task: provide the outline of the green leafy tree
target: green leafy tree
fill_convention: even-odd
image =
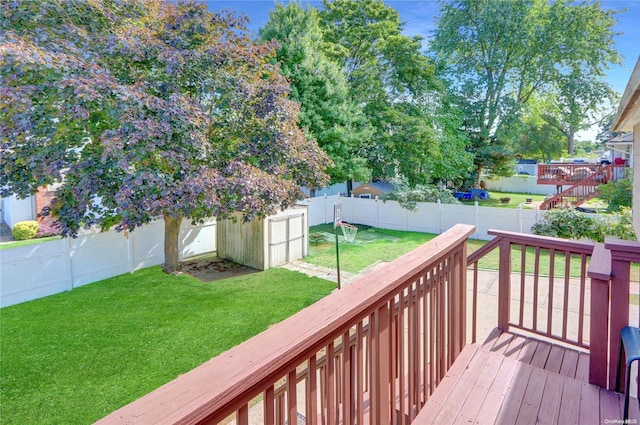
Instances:
[[[550,124],[545,118],[546,112],[550,109],[548,98],[540,98],[536,96],[529,103],[526,108],[526,112],[519,124],[516,131],[518,135],[516,141],[514,148],[518,153],[527,157],[544,161],[548,161],[561,156],[563,152],[563,146],[564,134],[556,127]]]
[[[566,138],[567,151],[570,155],[575,153],[574,145],[576,132],[587,129],[596,124],[613,112],[615,107],[618,103],[618,95],[607,83],[592,75],[583,73],[580,68],[575,68],[567,75],[562,75],[558,80],[555,89],[552,93],[553,99],[548,110],[543,115],[546,121],[561,132]]]
[[[471,159],[461,147],[465,145],[464,136],[459,134],[459,125],[451,125],[453,104],[447,101],[446,85],[435,77],[435,64],[421,52],[421,37],[408,37],[402,34],[403,26],[397,11],[378,0],[325,0],[320,14],[324,37],[328,44],[327,53],[341,64],[351,88],[352,97],[360,105],[374,129],[374,134],[363,148],[376,177],[391,178],[399,174],[407,177],[411,184],[428,183],[434,180],[456,178],[467,171],[471,164]],[[442,159],[449,156],[456,167],[438,167]]]
[[[351,99],[345,75],[339,64],[331,60],[324,52],[327,48],[320,27],[318,12],[315,8],[303,8],[299,3],[291,3],[287,5],[275,4],[275,10],[271,12],[269,20],[259,32],[259,36],[262,41],[277,41],[276,58],[281,66],[281,72],[291,81],[291,98],[301,104],[300,125],[333,160],[333,166],[327,169],[333,182],[342,182],[349,179],[367,181],[371,179],[371,171],[365,159],[358,154],[361,143],[368,141],[372,133],[370,126],[360,107]]]
[[[448,65],[448,73],[457,81],[460,93],[467,102],[467,129],[476,135],[471,142],[477,154],[489,158],[484,152],[497,142],[504,142],[501,132],[502,127],[518,119],[522,107],[536,94],[559,87],[569,92],[566,81],[571,81],[571,71],[579,70],[581,76],[589,75],[595,79],[601,78],[608,64],[618,62],[619,58],[614,48],[614,37],[615,12],[602,9],[599,3],[582,3],[577,5],[567,0],[551,2],[544,0],[457,0],[452,2],[443,2],[432,47],[438,58]],[[496,145],[499,159],[505,145]],[[481,166],[492,167],[496,162],[484,164],[476,159]]]
[[[75,236],[81,226],[98,225],[103,229],[132,230],[160,216],[165,220],[165,271],[178,270],[178,233],[183,217],[196,221],[213,216],[224,218],[243,210],[246,221],[292,204],[303,195],[298,185],[314,187],[325,183],[326,157],[316,145],[307,141],[297,125],[298,105],[287,98],[288,82],[268,60],[274,54],[272,45],[253,45],[245,33],[243,18],[209,13],[205,5],[147,0],[123,2],[84,2],[44,0],[4,3],[1,27],[0,70],[2,77],[0,126],[0,185],[2,197],[14,193],[25,197],[44,184],[61,183],[49,212],[60,222],[62,235]]]

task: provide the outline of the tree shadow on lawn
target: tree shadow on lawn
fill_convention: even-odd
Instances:
[[[182,272],[204,282],[210,282],[223,279],[251,274],[259,272],[259,270],[246,266],[235,263],[231,261],[220,258],[215,255],[210,254],[186,260],[182,262]]]

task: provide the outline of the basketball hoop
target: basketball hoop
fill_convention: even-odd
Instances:
[[[358,228],[357,227],[347,223],[341,222],[339,225],[341,228],[344,238],[345,241],[348,242],[352,243],[355,241]]]

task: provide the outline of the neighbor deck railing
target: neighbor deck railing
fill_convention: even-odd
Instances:
[[[594,180],[602,184],[624,177],[624,171],[625,164],[611,164],[603,165],[599,164],[577,163],[557,163],[553,164],[538,164],[538,184],[570,185],[583,180],[590,176],[594,176]]]
[[[163,424],[228,423],[247,424],[251,422],[296,425],[303,416],[306,424],[394,424],[411,422],[444,376],[466,343],[466,274],[467,264],[466,241],[474,226],[457,225],[428,243],[360,279],[240,345],[226,352],[101,420],[99,424]]]

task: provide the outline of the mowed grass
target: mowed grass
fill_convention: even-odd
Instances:
[[[519,193],[489,191],[490,199],[478,199],[478,206],[507,208],[515,208],[517,209],[520,204],[526,204],[526,200],[530,198],[534,202],[539,202],[544,201],[546,195]],[[509,203],[502,203],[500,198],[510,198]],[[550,186],[550,190],[549,193],[555,193],[555,186]],[[462,203],[474,205],[474,200],[470,201],[465,201]]]
[[[357,243],[353,243],[340,242],[340,263],[341,269],[353,273],[357,273],[380,261],[390,261],[435,238],[436,234],[379,229],[356,224],[356,226],[368,233],[373,232],[380,236],[372,240],[362,241],[363,236],[356,236]],[[311,247],[311,255],[305,258],[306,262],[331,268],[336,268],[336,256],[334,239],[328,237],[325,242]],[[489,270],[499,270],[499,249],[496,248],[480,260],[479,268]],[[541,250],[540,257],[539,274],[546,277],[550,274],[551,257],[548,250]],[[564,276],[566,261],[564,253],[556,253],[554,257],[554,275],[558,277]],[[582,264],[580,256],[572,255],[569,262],[569,272],[571,277],[579,277],[582,273]],[[525,272],[532,275],[535,271],[535,248],[527,248],[525,259]],[[512,250],[512,272],[521,272],[521,248],[514,246]],[[471,254],[485,245],[488,241],[469,239],[467,246],[467,253]],[[319,232],[333,232],[332,225],[311,226],[310,233]],[[636,282],[640,280],[640,273],[638,265],[634,265],[631,270],[631,280]]]
[[[0,250],[4,250],[17,247],[38,244],[51,241],[58,240],[60,239],[60,236],[51,236],[49,237],[32,239],[17,241],[15,241],[0,243]]]
[[[176,276],[164,274],[158,266],[119,276],[49,297],[1,309],[0,314],[1,335],[0,358],[1,423],[6,424],[84,424],[91,423],[260,332],[329,294],[335,287],[334,283],[282,269],[275,269],[234,278],[205,283],[186,275]]]
[[[352,273],[357,273],[379,261],[391,261],[438,236],[433,234],[372,228],[360,225],[355,225],[359,228],[356,241],[362,241],[364,231],[367,235],[367,243],[353,243],[341,242],[339,247],[340,255],[340,269]],[[335,240],[329,236],[326,241],[317,245],[311,244],[310,255],[304,259],[309,263],[331,268],[336,268],[336,261]],[[310,233],[320,232],[333,233],[333,225],[322,225],[310,227]]]

